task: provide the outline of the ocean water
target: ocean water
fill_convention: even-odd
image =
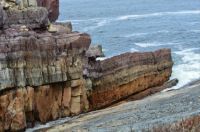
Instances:
[[[174,62],[172,78],[179,78],[179,84],[173,88],[178,88],[190,82],[200,78],[200,0],[100,0],[60,0],[60,16],[58,21],[71,21],[73,25],[74,30],[88,33],[91,35],[93,44],[100,44],[102,45],[106,56],[109,57],[126,52],[146,51],[150,51],[162,48],[171,48]]]

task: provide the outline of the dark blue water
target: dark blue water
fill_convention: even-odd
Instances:
[[[61,5],[59,21],[72,21],[74,30],[76,30],[89,33],[92,36],[93,44],[101,44],[107,57],[109,57],[126,52],[143,51],[149,51],[161,48],[171,48],[175,65],[173,69],[173,73],[172,78],[177,77],[180,81],[179,85],[176,88],[196,79],[200,78],[200,0],[100,0],[60,0]]]

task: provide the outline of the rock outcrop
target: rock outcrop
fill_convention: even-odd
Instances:
[[[140,92],[149,88],[162,85],[164,82],[168,81],[172,71],[172,64],[173,66],[171,55],[171,51],[168,49],[163,49],[154,52],[138,53],[127,53],[117,56],[101,61],[95,61],[89,60],[88,76],[92,83],[92,90],[89,95],[90,107],[92,109],[96,109],[107,106],[119,100],[127,97],[133,94]]]
[[[89,47],[90,41],[90,37],[86,34],[75,33],[58,35],[47,33],[36,33],[27,31],[14,37],[7,35],[7,39],[4,39],[1,49],[0,89],[1,93],[0,97],[1,101],[0,106],[0,121],[2,125],[0,130],[12,130],[10,131],[25,129],[28,123],[34,124],[34,120],[39,121],[44,123],[51,120],[75,114],[79,114],[82,110],[87,110],[88,106],[85,89],[85,82],[82,75],[82,53]]]
[[[85,33],[73,32],[71,23],[49,23],[48,11],[43,7],[38,7],[29,0],[28,5],[24,4],[22,8],[16,3],[6,9],[4,5],[0,5],[0,94],[0,131],[21,131],[28,127],[32,127],[36,121],[43,123],[63,117],[77,115],[83,112],[86,112],[108,106],[132,95],[156,86],[160,86],[169,80],[172,70],[172,61],[170,49],[162,49],[154,52],[138,53],[127,53],[101,61],[96,61],[96,58],[104,56],[101,46],[90,47],[91,39],[89,35]],[[6,4],[10,4],[8,1]]]
[[[161,92],[146,98],[145,99],[132,102],[125,103],[114,107],[92,112],[82,116],[69,119],[64,123],[56,126],[52,126],[51,128],[45,130],[39,130],[44,132],[46,131],[51,132],[58,131],[62,132],[67,131],[83,131],[92,132],[96,131],[117,132],[125,132],[123,131],[130,132],[132,131],[137,132],[199,132],[200,128],[200,112],[199,108],[200,104],[200,97],[199,99],[200,91],[200,81],[195,84],[177,90],[165,92]]]
[[[19,27],[19,25],[26,25],[29,29],[46,28],[49,24],[48,13],[46,9],[44,8],[39,8],[41,7],[36,8],[32,7],[23,9],[24,10],[20,10],[16,8],[12,8],[8,10],[4,10],[2,6],[0,4],[0,16],[1,14],[0,21],[0,28],[4,28],[4,29],[16,27]]]
[[[59,13],[59,0],[37,0],[38,6],[41,6],[47,8],[47,9],[49,13],[49,14],[48,17],[49,15],[49,20],[52,22],[56,21],[58,19]]]

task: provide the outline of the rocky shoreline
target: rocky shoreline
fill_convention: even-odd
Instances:
[[[161,92],[137,101],[125,103],[114,107],[96,111],[74,118],[70,119],[64,123],[54,126],[43,129],[38,129],[35,131],[39,131],[46,132],[44,131],[52,132],[56,130],[60,132],[65,131],[83,131],[87,132],[100,131],[106,131],[111,132],[116,131],[120,132],[127,131],[137,131],[158,132],[162,131],[163,132],[167,132],[171,131],[182,132],[182,131],[191,132],[191,131],[198,132],[200,128],[200,113],[199,109],[200,101],[199,97],[200,91],[200,81],[197,81],[189,85],[179,89],[166,92]]]
[[[74,116],[83,113],[111,106],[125,99],[130,100],[140,99],[169,87],[176,85],[178,81],[174,80],[170,81],[173,63],[170,49],[160,49],[156,51],[140,53],[139,52],[131,53],[126,53],[107,59],[101,61],[96,59],[103,56],[103,54],[101,46],[93,46],[91,43],[91,37],[87,33],[73,32],[71,23],[58,23],[54,22],[58,16],[58,9],[59,5],[57,0],[44,1],[28,0],[19,1],[1,0],[0,9],[0,131],[23,131],[29,127],[34,127],[36,122],[46,123],[50,121],[66,117]]]

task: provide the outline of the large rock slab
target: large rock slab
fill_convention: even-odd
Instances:
[[[120,55],[101,61],[89,60],[88,69],[88,78],[90,78],[92,82],[92,90],[89,95],[90,107],[92,109],[98,109],[102,107],[108,106],[113,103],[120,100],[125,98],[133,94],[138,93],[152,87],[159,86],[163,85],[165,81],[168,81],[171,75],[172,71],[173,61],[172,63],[171,53],[170,49],[162,49],[154,52],[136,53],[127,53]]]
[[[24,25],[28,28],[31,29],[42,28],[46,28],[49,24],[48,13],[46,9],[42,7],[31,7],[25,8],[21,10],[20,10],[17,8],[10,8],[5,10],[0,4],[0,28],[4,28],[4,29],[19,25]]]
[[[76,131],[74,132],[83,131],[92,132],[97,131],[102,132],[106,131],[107,132],[122,132],[126,131],[129,132],[133,131],[156,132],[192,132],[190,131],[197,132],[200,130],[200,109],[199,111],[200,101],[199,97],[200,91],[200,83],[199,81],[191,86],[187,86],[178,90],[159,93],[138,101],[125,103],[114,107],[89,113],[85,115],[75,117],[70,119],[64,123],[60,125],[55,126],[55,125],[48,129],[44,129],[41,131],[46,131],[51,132],[58,131],[62,132],[67,131]]]

